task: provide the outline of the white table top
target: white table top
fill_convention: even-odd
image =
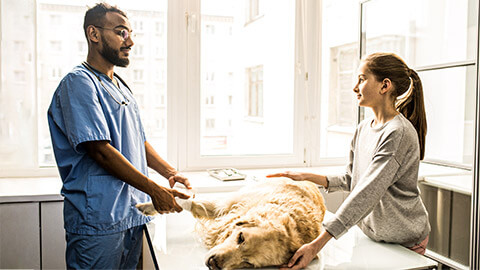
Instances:
[[[331,239],[319,254],[319,259],[314,260],[306,269],[428,269],[437,266],[436,262],[399,245],[374,242],[365,235],[356,225],[338,240]],[[207,252],[195,230],[195,220],[189,212],[185,211],[178,214],[159,215],[151,222],[147,226],[154,248],[155,256],[160,269],[164,270],[189,269],[208,269],[204,263],[205,256]],[[216,196],[212,194],[206,196]],[[326,213],[330,216],[334,214]]]
[[[472,193],[473,178],[472,174],[465,174],[467,175],[462,175],[440,176],[429,176],[425,177],[422,183],[444,189],[449,190],[467,195],[471,195]]]

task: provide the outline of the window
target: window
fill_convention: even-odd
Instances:
[[[86,41],[84,40],[80,41],[77,42],[78,49],[78,53],[81,55],[86,55],[88,51],[88,46]]]
[[[358,42],[358,18],[359,6],[357,0],[347,0],[343,1],[327,0],[322,3],[322,34],[321,53],[322,57],[320,86],[321,90],[319,101],[319,138],[314,145],[318,145],[318,152],[314,156],[320,160],[335,159],[345,162],[358,119],[357,104],[352,90],[356,80],[356,71],[359,63]]]
[[[144,25],[142,20],[140,20],[134,19],[132,25],[133,28],[135,32],[142,33],[144,32]]]
[[[133,55],[136,57],[144,57],[144,49],[143,51],[144,45],[140,44],[137,44],[133,46]]]
[[[163,35],[165,30],[165,26],[163,22],[159,21],[158,21],[156,22],[155,23],[155,32],[159,35]]]
[[[468,0],[454,1],[445,0],[433,2],[427,1],[373,0],[362,4],[362,14],[364,22],[362,30],[362,51],[364,55],[377,51],[395,52],[403,58],[411,68],[416,69],[423,83],[428,128],[426,142],[425,161],[464,167],[471,167],[473,160],[474,125],[475,113],[475,91],[476,83],[475,62],[476,57],[477,1]],[[387,8],[399,11],[389,15],[378,13]],[[416,5],[415,12],[409,12],[408,5]]]
[[[207,129],[211,129],[215,128],[215,119],[206,119],[206,125],[205,125]]]
[[[0,75],[0,161],[0,176],[34,176],[40,174],[55,174],[56,170],[51,145],[46,114],[53,93],[62,77],[74,67],[86,59],[88,46],[82,28],[86,5],[93,5],[88,1],[61,2],[52,0],[20,0],[16,1],[0,0],[0,17],[2,29],[15,29],[15,31],[1,31],[0,64],[4,68],[7,64],[11,73]],[[132,89],[134,96],[141,100],[141,116],[150,142],[162,156],[166,156],[166,139],[167,133],[165,119],[157,124],[157,118],[166,119],[167,107],[156,106],[154,96],[167,94],[165,87],[155,87],[157,82],[145,80],[154,77],[156,70],[166,70],[166,49],[154,56],[155,46],[166,48],[166,35],[149,42],[135,38],[135,46],[143,47],[143,55],[150,60],[135,60],[131,57],[130,66],[126,69],[115,69]],[[167,21],[166,23],[167,0],[146,4],[136,3],[134,9],[128,10],[128,1],[118,1],[114,4],[125,10],[131,21],[139,18],[152,24],[139,24],[141,28],[151,25],[153,31],[154,21],[160,22],[158,30],[166,33]],[[149,71],[139,71],[140,67],[150,66]],[[162,76],[161,85],[166,85],[166,76]],[[163,62],[153,62],[155,58],[161,58]],[[47,31],[53,27],[56,31]],[[66,15],[69,19],[63,20]],[[19,86],[18,81],[23,81]],[[46,172],[40,172],[45,168]]]
[[[14,76],[14,80],[18,83],[26,82],[26,75],[24,71],[20,70],[15,70],[14,72],[13,70]]]
[[[49,16],[50,20],[50,25],[55,26],[57,26],[61,24],[62,23],[61,16],[60,14],[52,14]]]
[[[133,77],[134,81],[141,82],[142,82],[144,78],[143,77],[144,72],[143,70],[135,69],[134,71],[134,75]]]
[[[251,117],[263,117],[263,66],[256,66],[258,67],[249,68],[247,69],[248,85],[248,102],[247,104],[248,108],[247,115]]]
[[[218,166],[229,164],[233,166],[257,166],[276,163],[303,164],[303,145],[297,141],[299,134],[294,127],[300,118],[295,109],[298,102],[295,82],[297,74],[295,70],[297,34],[295,9],[296,1],[245,1],[229,0],[225,1],[209,0],[201,0],[200,5],[201,19],[198,26],[201,31],[210,31],[207,25],[215,25],[215,35],[188,31],[189,46],[198,46],[199,56],[194,54],[192,49],[188,59],[191,67],[187,73],[189,78],[188,96],[197,98],[190,100],[188,119],[188,130],[186,166],[190,168]],[[259,10],[266,10],[256,15],[266,15],[246,28],[243,15],[236,11],[249,9],[250,3],[257,4]],[[207,119],[215,119],[214,127],[205,125]],[[214,96],[214,102],[210,100],[209,96]],[[192,16],[188,21],[194,21]]]
[[[474,161],[475,122],[478,76],[477,70],[478,30],[478,1],[470,0],[453,1],[449,0],[430,1],[426,0],[409,0],[405,1],[395,0],[372,0],[361,4],[362,25],[360,49],[362,56],[377,51],[394,52],[402,57],[410,67],[417,71],[422,82],[428,128],[426,137],[425,162],[461,168],[472,169]],[[469,255],[477,253],[472,244],[470,253],[464,252],[469,249],[468,232],[459,237],[444,231],[455,231],[455,215],[459,215],[459,207],[472,206],[472,220],[470,226],[477,234],[470,235],[472,243],[478,242],[478,213],[476,209],[478,202],[478,190],[473,187],[471,194],[458,196],[456,192],[449,193],[444,190],[434,195],[425,188],[422,196],[429,211],[432,228],[427,249],[427,256],[440,260],[446,265],[456,268],[469,268]],[[365,118],[368,114],[366,110],[360,115]],[[435,200],[441,198],[444,202],[440,204]],[[443,219],[449,223],[444,228]],[[383,13],[388,9],[396,12]],[[478,170],[475,177],[478,182]],[[469,224],[462,224],[467,228]]]
[[[215,34],[215,26],[213,25],[207,25],[206,24],[205,29],[206,34],[213,34],[211,35]]]
[[[57,52],[57,53],[61,51],[62,49],[62,45],[61,41],[55,40],[51,41],[50,42],[50,48],[53,52]]]
[[[65,74],[63,74],[61,68],[57,67],[51,67],[50,70],[50,79],[56,81],[54,82],[58,82]]]
[[[262,15],[263,15],[260,10],[261,8],[261,0],[244,0],[247,2],[245,10],[246,10],[246,22],[248,23],[253,21],[260,17]]]
[[[23,52],[25,47],[25,41],[19,40],[15,40],[14,42],[13,40],[14,49],[19,52]]]

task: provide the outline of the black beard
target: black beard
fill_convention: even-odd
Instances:
[[[101,52],[100,52],[102,56],[115,66],[126,67],[129,65],[129,60],[128,58],[122,59],[119,57],[119,50],[116,50],[109,46],[109,45],[103,37],[100,38],[102,38],[103,48]]]

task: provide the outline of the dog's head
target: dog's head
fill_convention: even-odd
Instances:
[[[258,219],[239,219],[233,225],[226,228],[229,234],[225,241],[215,246],[207,253],[205,264],[211,269],[226,269],[249,268],[256,268],[268,266],[276,266],[286,264],[298,247],[299,243],[294,243],[288,235],[285,222],[280,222],[280,224],[273,224],[270,222],[265,222]]]

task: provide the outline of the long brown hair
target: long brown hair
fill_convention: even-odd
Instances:
[[[395,108],[407,118],[413,125],[417,132],[420,148],[420,159],[423,160],[425,152],[425,139],[427,130],[427,126],[424,102],[422,83],[417,73],[408,67],[406,63],[397,55],[392,53],[374,53],[367,56],[364,60],[368,69],[375,77],[378,81],[382,81],[387,78],[392,82],[394,90],[391,95],[395,98]]]

